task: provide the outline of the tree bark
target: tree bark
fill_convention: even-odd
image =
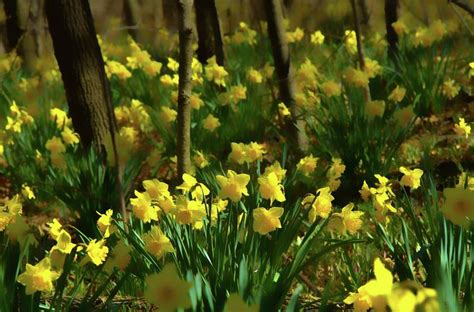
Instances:
[[[176,31],[178,27],[178,23],[177,6],[176,0],[163,0],[162,3],[162,8],[164,16],[164,22],[165,28],[172,31]]]
[[[285,126],[285,130],[288,136],[288,143],[297,153],[305,148],[304,127],[300,122],[297,126],[296,118],[298,111],[295,104],[295,91],[292,76],[292,69],[290,59],[290,55],[285,30],[283,24],[283,14],[281,4],[279,0],[265,0],[264,2],[267,21],[268,34],[271,42],[272,52],[275,65],[275,69],[279,84],[279,94],[280,100],[286,104],[292,113],[292,118],[287,119]]]
[[[45,9],[55,54],[61,73],[73,126],[75,130],[80,136],[82,145],[87,148],[93,146],[97,149],[104,160],[107,152],[113,152],[115,163],[115,176],[116,190],[118,195],[119,207],[125,220],[127,220],[127,214],[122,187],[122,171],[117,149],[115,137],[117,128],[114,114],[109,86],[104,67],[104,63],[98,42],[90,8],[87,0],[45,0]],[[113,151],[106,151],[105,145],[109,138],[111,140]]]
[[[7,52],[13,51],[17,46],[19,41],[23,34],[23,32],[18,23],[17,12],[17,0],[3,0],[3,7],[6,18],[6,38],[5,47]]]
[[[178,95],[177,136],[177,168],[179,177],[190,171],[191,167],[190,151],[191,147],[191,109],[190,98],[192,90],[191,75],[192,77],[192,59],[193,55],[192,44],[193,27],[192,20],[192,12],[193,0],[178,0],[178,18],[179,40],[179,78]]]
[[[398,40],[398,36],[394,29],[392,25],[397,21],[398,17],[397,9],[399,5],[398,0],[385,0],[384,10],[385,14],[386,33],[386,37],[388,44],[388,55],[391,60],[396,64],[396,56],[398,52],[398,46],[397,48]]]
[[[90,8],[86,0],[46,0],[46,13],[56,58],[61,72],[72,121],[74,128],[80,136],[82,144],[87,147],[93,144],[102,151],[106,136],[116,130],[108,81],[105,73],[103,59],[97,39]]]
[[[361,24],[366,25],[366,26],[369,25],[370,19],[370,15],[366,0],[358,0],[358,3],[361,14],[362,15]]]
[[[355,0],[350,0],[352,8],[354,22],[354,26],[356,35],[357,50],[359,65],[361,70],[365,72],[365,60],[362,43],[361,38],[361,34],[360,23],[356,5]],[[364,95],[367,102],[371,100],[370,90],[368,86],[365,90]]]
[[[139,13],[140,11],[140,7],[137,1],[138,0],[124,0],[123,4],[123,8],[124,20],[127,27],[128,27],[127,30],[130,36],[136,41],[138,41],[138,33],[139,31],[138,26],[138,22],[140,17]]]
[[[215,4],[215,0],[195,0],[196,24],[198,39],[198,46],[197,53],[198,59],[201,63],[205,64],[209,58],[215,55],[217,64],[224,67],[225,58],[222,35],[216,6]]]

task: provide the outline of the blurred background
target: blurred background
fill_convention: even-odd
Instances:
[[[177,13],[174,0],[91,0],[90,4],[93,12],[97,33],[106,39],[117,40],[117,37],[125,37],[130,34],[141,44],[152,50],[164,45],[177,42]],[[309,33],[320,28],[327,36],[344,37],[344,30],[352,24],[350,2],[346,0],[283,0],[285,17],[288,21],[288,30],[293,30],[298,27]],[[0,5],[16,5],[19,30],[24,37],[22,49],[26,63],[50,51],[51,45],[44,14],[41,10],[44,0],[1,0]],[[428,25],[439,18],[447,23],[450,28],[466,27],[472,29],[472,21],[460,8],[450,4],[448,0],[400,0],[399,17],[409,29]],[[262,32],[262,22],[265,17],[261,0],[215,0],[224,36],[232,33],[242,20],[252,28]],[[372,34],[376,32],[385,33],[384,14],[384,1],[376,0],[357,0],[362,17],[363,32]],[[9,50],[6,32],[7,17],[4,10],[0,10],[0,29],[2,40],[0,47],[0,54]],[[170,32],[162,32],[163,28]],[[172,44],[168,48],[174,48]]]

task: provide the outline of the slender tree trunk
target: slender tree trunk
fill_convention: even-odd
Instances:
[[[214,0],[196,0],[194,1],[196,16],[196,26],[198,38],[198,44],[197,55],[198,59],[201,63],[205,64],[209,58],[215,55],[217,64],[223,67],[225,60],[222,36],[219,21],[216,5]]]
[[[162,3],[164,18],[164,23],[165,27],[169,30],[176,31],[178,27],[178,22],[177,7],[176,0],[163,0]]]
[[[388,44],[388,55],[395,64],[396,62],[396,56],[398,52],[397,43],[398,45],[398,36],[394,29],[392,25],[397,21],[398,17],[397,11],[399,5],[398,0],[385,0],[384,10],[385,14],[386,33],[386,37]]]
[[[125,23],[128,28],[127,30],[130,36],[136,41],[138,41],[138,34],[139,30],[138,27],[138,23],[140,19],[140,6],[137,0],[124,0],[123,3],[123,9],[124,19]]]
[[[86,147],[94,146],[103,157],[107,152],[105,148],[106,141],[110,138],[112,143],[113,153],[115,159],[116,189],[122,216],[127,220],[127,215],[122,188],[122,172],[117,150],[115,135],[117,129],[108,81],[105,72],[103,59],[96,35],[91,11],[87,0],[45,0],[45,6],[46,14],[55,54],[61,73],[73,126],[76,131],[80,136],[82,145]]]
[[[370,15],[366,0],[358,0],[358,3],[360,11],[362,16],[361,23],[363,25],[369,25],[370,19]]]
[[[286,104],[292,112],[292,118],[287,120],[285,126],[288,137],[288,144],[297,152],[305,148],[304,127],[300,122],[297,126],[296,117],[298,113],[295,103],[295,91],[292,76],[292,71],[290,59],[289,49],[286,37],[286,33],[283,24],[282,6],[279,0],[264,0],[267,21],[268,33],[271,42],[273,58],[275,64],[275,68],[279,84],[279,94],[280,100]]]
[[[17,0],[3,0],[3,7],[6,18],[6,38],[5,47],[7,52],[10,52],[16,48],[17,48],[19,41],[23,34],[22,30],[19,26],[17,14]]]
[[[178,108],[177,125],[178,129],[177,144],[177,162],[178,176],[181,177],[183,173],[189,172],[191,168],[190,150],[191,148],[191,111],[190,98],[192,90],[191,75],[192,77],[192,59],[193,55],[192,44],[192,37],[193,33],[192,26],[192,12],[193,0],[178,0],[178,17],[179,39],[179,77],[178,100]]]
[[[359,65],[361,70],[365,72],[365,60],[363,48],[361,38],[361,34],[360,23],[356,5],[355,0],[350,0],[352,8],[354,22],[354,26],[356,35],[357,50]],[[367,87],[365,91],[365,98],[366,102],[371,100],[370,91],[369,87]]]

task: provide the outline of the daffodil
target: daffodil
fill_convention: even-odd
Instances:
[[[54,217],[52,221],[47,223],[49,233],[52,238],[56,240],[60,234],[62,229],[62,224],[55,218]]]
[[[49,139],[46,144],[45,146],[47,150],[48,150],[52,153],[50,154],[58,154],[63,153],[67,150],[66,149],[63,143],[60,138],[56,137],[52,137],[54,138]]]
[[[317,190],[317,196],[313,195],[309,195],[304,198],[302,204],[311,204],[311,205],[308,217],[310,222],[315,222],[317,215],[323,218],[327,218],[332,208],[332,202],[334,198],[331,194],[330,187],[325,187]]]
[[[86,248],[86,252],[88,256],[89,259],[97,266],[98,266],[103,263],[106,259],[109,250],[107,246],[105,246],[106,241],[103,239],[98,241],[94,239],[89,242],[89,243]]]
[[[315,171],[317,164],[318,158],[314,157],[313,158],[312,154],[301,159],[298,163],[296,169],[301,172],[305,175],[309,175]]]
[[[351,293],[343,302],[347,304],[354,304],[355,311],[366,311],[370,308],[373,308],[377,311],[385,311],[387,304],[387,300],[392,291],[393,285],[393,277],[390,271],[386,269],[380,259],[376,258],[374,262],[374,270],[375,278],[369,281],[358,289],[357,293]]]
[[[259,305],[257,304],[247,305],[240,295],[236,293],[230,294],[227,300],[224,308],[224,312],[258,312],[259,310]]]
[[[277,161],[271,165],[265,168],[264,175],[269,175],[267,174],[274,173],[277,177],[279,182],[280,182],[285,178],[287,170],[282,168],[279,162]]]
[[[288,117],[291,116],[291,112],[286,105],[282,102],[278,104],[278,107],[280,115],[284,117]]]
[[[134,215],[145,223],[149,223],[149,222],[158,220],[158,209],[152,205],[152,201],[150,195],[146,192],[141,193],[135,190],[135,198],[130,199],[130,201]]]
[[[464,189],[463,187],[457,187],[455,188],[445,188],[443,192],[445,197],[445,201],[441,208],[443,215],[454,224],[463,226],[467,227],[474,218],[474,192],[468,189]]]
[[[400,183],[403,186],[407,186],[411,188],[412,189],[416,189],[420,186],[421,180],[421,178],[423,174],[423,170],[416,168],[412,170],[409,169],[402,166],[402,167],[399,168],[399,171],[405,175],[401,178]]]
[[[167,263],[159,273],[155,273],[146,277],[145,282],[146,285],[144,295],[146,301],[159,307],[160,311],[167,312],[171,312],[180,309],[186,309],[191,307],[191,301],[188,292],[192,286],[189,282],[181,280],[179,277],[175,266]]]
[[[204,205],[201,201],[195,200],[190,200],[183,195],[177,197],[176,201],[176,205],[173,211],[177,221],[180,224],[189,224],[194,225],[197,223],[202,221],[202,219],[206,217],[206,210]]]
[[[211,132],[212,132],[220,126],[220,123],[218,118],[211,114],[209,114],[202,122],[203,128]]]
[[[362,222],[361,218],[365,213],[361,211],[353,211],[354,205],[353,203],[350,203],[341,209],[343,210],[339,213],[333,213],[329,222],[328,226],[331,230],[335,230],[340,234],[344,234],[347,232],[353,236],[362,226]]]
[[[371,195],[370,189],[366,181],[364,180],[362,187],[359,191],[360,195],[364,202],[367,202]]]
[[[160,116],[162,120],[166,123],[170,123],[175,121],[177,116],[177,111],[168,107],[164,106],[161,108],[161,112]]]
[[[459,121],[456,125],[455,123],[454,129],[455,133],[462,136],[465,136],[465,138],[468,138],[471,132],[471,127],[470,125],[466,123],[464,118],[459,118]]]
[[[34,199],[36,198],[34,193],[30,186],[26,185],[28,184],[24,184],[23,183],[21,192],[24,197],[28,199]]]
[[[76,245],[76,244],[72,243],[72,239],[70,235],[67,231],[63,230],[62,229],[57,237],[56,242],[57,242],[55,246],[53,246],[52,251],[55,250],[59,251],[64,254],[69,254]]]
[[[311,35],[310,40],[312,44],[317,45],[322,45],[324,42],[325,37],[322,33],[323,32],[319,31],[320,30],[316,31],[312,34]]]
[[[51,266],[50,259],[47,257],[35,265],[27,264],[26,267],[26,271],[18,276],[17,281],[22,285],[26,286],[26,294],[30,295],[38,291],[46,293],[53,291],[53,282],[59,277],[59,273],[51,270]]]
[[[406,92],[406,89],[397,85],[392,91],[388,98],[389,100],[394,102],[397,103],[402,101],[405,96]]]
[[[198,182],[194,177],[189,174],[184,173],[182,177],[183,181],[182,185],[177,186],[176,189],[181,190],[182,190],[184,194],[191,193],[191,197],[194,199],[203,200],[204,197],[210,194],[210,190],[203,184]]]
[[[262,176],[258,178],[259,187],[259,191],[262,196],[262,198],[270,200],[271,205],[275,199],[280,202],[284,202],[286,200],[282,185],[280,183],[279,179],[275,173],[271,172],[271,173]]]
[[[169,239],[162,231],[158,226],[152,226],[151,230],[144,235],[143,239],[145,246],[145,250],[152,254],[158,259],[162,257],[167,253],[171,253],[175,251],[172,244]]]
[[[108,209],[105,214],[98,213],[100,217],[97,221],[97,225],[100,231],[104,236],[104,238],[108,238],[113,232],[114,231],[112,223],[113,218],[112,220],[113,211],[110,209]]]
[[[107,271],[111,271],[111,269],[115,267],[122,271],[126,269],[126,268],[130,262],[131,258],[131,247],[126,244],[123,240],[120,240],[112,250],[109,255],[108,259],[104,265],[104,269]]]
[[[264,235],[277,229],[277,228],[281,228],[280,217],[283,215],[284,209],[280,207],[273,207],[269,209],[259,207],[253,210],[253,230],[259,234]]]
[[[65,144],[70,145],[78,144],[79,142],[79,135],[73,131],[68,127],[65,127],[63,131],[61,133],[62,138]]]
[[[217,175],[216,180],[220,187],[219,197],[223,199],[229,198],[232,202],[237,202],[241,200],[242,196],[248,196],[248,192],[246,187],[250,180],[250,176],[246,174],[238,174],[231,170],[227,170],[227,176]]]
[[[330,80],[327,81],[321,84],[321,89],[324,94],[328,97],[340,96],[341,94],[342,89],[340,84],[334,81]]]

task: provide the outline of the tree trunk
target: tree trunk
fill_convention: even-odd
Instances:
[[[61,73],[73,126],[76,131],[80,136],[82,145],[87,148],[91,146],[95,147],[104,159],[107,152],[113,152],[115,163],[115,180],[118,197],[118,205],[125,220],[127,220],[127,214],[122,187],[122,172],[117,150],[115,137],[117,128],[114,114],[109,86],[104,67],[104,63],[98,42],[90,8],[87,0],[45,0],[45,9],[55,54]],[[109,138],[111,140],[113,151],[106,151],[105,145]]]
[[[32,34],[28,32],[28,25],[30,18],[30,1],[8,0],[4,0],[4,9],[6,17],[6,30],[7,34],[6,47],[7,52],[10,52],[15,49],[24,62],[25,67],[31,70],[33,67],[36,56],[36,50],[34,38]]]
[[[113,112],[109,87],[105,72],[103,59],[97,39],[90,9],[87,1],[81,0],[46,0],[46,13],[55,54],[62,76],[70,113],[74,128],[80,136],[82,144],[87,147],[93,144],[102,151],[107,135],[115,131],[115,120]]]
[[[192,10],[193,0],[178,0],[178,6],[179,50],[179,74],[178,103],[177,130],[178,134],[177,139],[177,164],[178,176],[181,177],[183,173],[189,172],[191,168],[190,150],[191,148],[191,111],[190,98],[192,90],[191,75],[192,77],[192,59],[193,55],[192,44]]]
[[[162,3],[162,8],[164,16],[164,22],[165,28],[171,31],[175,31],[178,27],[178,23],[177,8],[176,0],[163,0]]]
[[[397,10],[399,5],[398,0],[385,0],[385,4],[384,8],[385,14],[386,34],[386,38],[388,43],[388,55],[395,64],[396,62],[396,56],[398,52],[398,46],[397,48],[398,40],[398,36],[394,29],[392,25],[397,21],[398,17]]]
[[[123,8],[124,20],[127,27],[128,27],[127,30],[130,36],[136,41],[138,41],[138,33],[139,31],[138,26],[138,22],[140,18],[139,11],[140,13],[140,6],[137,1],[138,0],[124,0],[123,4]]]
[[[357,50],[359,65],[361,70],[365,72],[365,60],[362,43],[361,40],[361,34],[360,23],[357,11],[355,0],[350,0],[352,8],[354,22],[354,26],[356,35]],[[364,93],[365,99],[367,102],[371,100],[370,90],[367,86]]]
[[[358,0],[358,3],[361,14],[362,15],[361,24],[364,25],[368,26],[370,21],[370,15],[366,0]]]
[[[282,6],[279,0],[265,0],[264,2],[267,21],[268,34],[271,42],[272,52],[277,76],[279,83],[279,94],[280,100],[286,104],[292,113],[292,117],[286,120],[285,127],[288,137],[288,144],[297,152],[305,148],[306,143],[304,136],[304,126],[299,121],[298,126],[295,118],[298,113],[295,103],[295,91],[292,76],[292,71],[286,33],[283,24]]]
[[[215,0],[195,0],[196,24],[198,39],[198,46],[197,53],[198,59],[201,63],[205,64],[209,58],[215,55],[217,64],[224,67],[225,57],[223,45],[223,41],[220,26]]]
[[[12,51],[18,46],[18,42],[23,34],[22,28],[21,30],[18,23],[17,10],[17,0],[4,0],[3,3],[4,12],[6,17],[6,39],[5,46],[7,53]]]

